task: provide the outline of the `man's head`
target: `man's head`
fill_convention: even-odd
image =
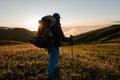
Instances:
[[[54,13],[53,16],[54,17],[57,19],[60,19],[60,15],[58,13]]]
[[[58,23],[60,22],[60,15],[58,13],[54,13],[53,15],[54,19],[55,17]]]

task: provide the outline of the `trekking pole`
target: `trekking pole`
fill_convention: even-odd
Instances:
[[[74,66],[76,65],[75,62],[73,49],[73,44],[74,46],[73,40],[73,36],[71,34],[71,49],[72,61],[72,80],[75,80],[75,75],[74,77],[75,69],[74,71],[75,67]]]
[[[71,51],[72,61],[72,65],[74,65],[74,63],[73,56],[74,58],[73,49],[73,36],[71,34],[70,38],[71,36]],[[73,68],[72,66],[72,70],[73,72]]]

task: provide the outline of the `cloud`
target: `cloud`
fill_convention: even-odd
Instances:
[[[81,26],[83,27],[77,26],[79,27],[63,27],[63,31],[66,37],[67,35],[69,37],[71,35],[77,35],[90,31],[94,30],[105,27],[107,26]]]
[[[69,30],[64,32],[66,36],[75,35],[80,34],[80,32],[76,29],[71,29]]]
[[[63,29],[65,36],[76,35],[89,31],[95,28],[87,27],[64,27]]]

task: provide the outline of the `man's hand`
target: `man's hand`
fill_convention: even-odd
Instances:
[[[70,35],[70,42],[74,43],[73,42],[73,35]]]

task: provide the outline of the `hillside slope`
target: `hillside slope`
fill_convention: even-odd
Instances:
[[[111,26],[99,29],[92,31],[82,34],[75,36],[74,41],[75,44],[88,43],[120,43],[120,25],[113,25]]]
[[[36,35],[36,32],[33,32],[23,28],[12,28],[0,27],[0,40],[9,40],[16,41],[29,42],[32,37]]]
[[[95,30],[85,33],[78,35],[74,37],[74,44],[94,43],[120,43],[120,25],[113,25],[111,26]],[[31,38],[37,34],[37,32],[33,32],[23,28],[12,28],[0,27],[0,40],[10,40],[15,41],[28,42],[32,39]]]

